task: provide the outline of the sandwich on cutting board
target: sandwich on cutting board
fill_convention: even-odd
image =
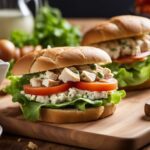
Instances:
[[[106,51],[111,57],[113,62],[110,64],[106,66],[111,69],[113,74],[114,74],[114,77],[118,80],[119,88],[124,88],[128,90],[133,90],[138,89],[149,88],[150,86],[150,19],[143,17],[138,16],[124,15],[125,16],[120,16],[114,17],[109,20],[102,23],[101,23],[87,32],[84,36],[82,41],[82,45],[88,45],[100,48]]]
[[[113,78],[111,71],[105,67],[101,67],[100,64],[106,64],[111,62],[110,56],[104,51],[100,49],[92,47],[86,47],[59,47],[46,49],[39,51],[35,51],[26,55],[17,61],[18,62],[14,65],[13,72],[15,76],[12,79],[11,85],[7,87],[7,91],[10,91],[13,97],[13,101],[20,103],[23,114],[26,119],[34,121],[39,120],[48,122],[59,123],[64,123],[83,122],[95,120],[106,117],[114,113],[116,104],[125,96],[125,91],[117,91],[117,80]]]

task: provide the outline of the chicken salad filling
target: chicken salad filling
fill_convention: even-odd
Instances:
[[[41,86],[45,87],[49,87],[56,86],[62,83],[73,82],[78,82],[82,81],[87,82],[102,81],[102,82],[113,77],[113,75],[110,70],[111,69],[105,68],[107,67],[102,67],[96,64],[93,64],[89,65],[85,65],[79,66],[67,67],[63,69],[53,70],[55,71],[48,71],[37,74],[30,79],[30,85],[33,87],[41,87]]]
[[[81,90],[76,88],[69,88],[69,90],[68,91],[59,93],[46,96],[36,95],[27,94],[23,91],[21,91],[21,95],[22,94],[26,97],[32,101],[34,101],[42,103],[53,103],[51,104],[61,103],[69,101],[73,101],[75,99],[79,97],[80,98],[86,98],[92,100],[104,99],[108,98],[108,95],[112,92],[110,91],[105,91],[99,92],[95,91],[93,92],[85,90]]]
[[[146,35],[135,37],[127,38],[123,39],[115,40],[104,42],[92,44],[92,46],[100,48],[104,50],[110,55],[112,59],[118,59],[118,58],[131,55],[134,56],[146,51],[149,51],[150,49],[150,35],[148,34],[144,34]]]

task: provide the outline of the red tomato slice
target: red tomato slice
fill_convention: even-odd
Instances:
[[[67,83],[52,87],[33,87],[30,85],[24,85],[23,89],[26,94],[37,95],[49,95],[58,93],[66,91],[71,87],[75,87],[82,90],[95,91],[108,91],[117,89],[117,80],[113,79],[110,79],[104,82],[83,82],[71,83]]]
[[[117,85],[117,80],[113,79],[109,79],[109,80],[106,81],[108,82],[77,82],[74,86],[79,89],[83,90],[94,91],[108,91],[117,89],[118,85],[117,87],[118,83]]]
[[[150,55],[150,51],[146,51],[148,52],[144,52],[138,55],[135,56],[131,56],[120,58],[112,61],[122,64],[133,63],[139,61],[143,61],[146,59],[144,58]]]
[[[72,85],[71,83],[64,83],[66,84],[57,85],[59,86],[47,87],[33,87],[30,85],[24,85],[23,90],[24,88],[24,92],[27,94],[36,95],[49,95],[58,93],[63,92],[68,90]]]

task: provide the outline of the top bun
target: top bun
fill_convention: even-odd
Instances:
[[[81,43],[83,45],[88,45],[96,43],[102,42],[119,39],[143,35],[143,34],[148,33],[150,32],[150,19],[144,17],[128,15],[122,15],[124,16],[120,16],[114,17],[107,21],[101,23],[95,27],[90,30],[85,34]]]
[[[97,63],[102,64],[110,63],[111,62],[111,58],[110,57],[107,53],[102,50],[98,48],[83,46],[79,46],[81,47],[58,47],[41,50],[32,52],[24,56],[20,59],[18,60],[14,66],[12,71],[14,75],[19,75],[33,73],[39,72],[56,69],[72,66],[77,65],[81,65]]]

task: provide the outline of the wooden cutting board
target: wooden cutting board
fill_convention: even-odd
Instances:
[[[150,99],[150,90],[143,90],[145,91],[132,92],[128,94],[127,98],[122,101],[118,106],[115,114],[111,116],[101,120],[86,123],[66,124],[53,124],[41,122],[37,122],[35,123],[26,121],[21,117],[21,113],[18,104],[11,103],[11,96],[0,96],[0,123],[6,131],[16,134],[39,139],[60,143],[82,147],[95,149],[108,150],[112,149],[119,150],[119,149],[124,150],[131,150],[139,148],[149,143],[150,143],[150,121],[144,117],[144,105],[146,101]]]

